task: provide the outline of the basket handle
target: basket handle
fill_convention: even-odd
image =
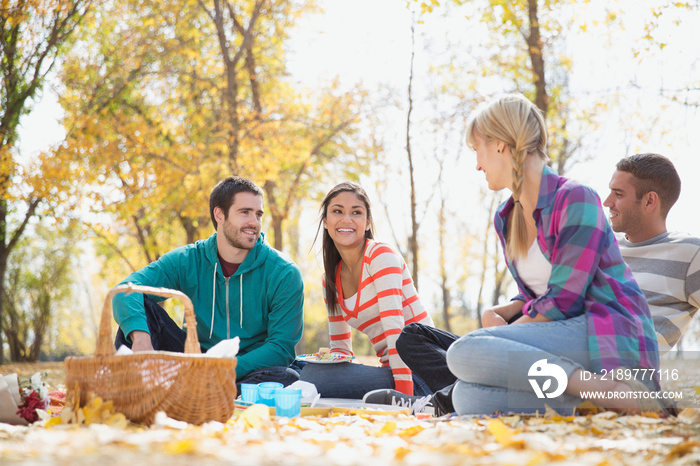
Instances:
[[[196,321],[194,313],[193,305],[189,297],[180,291],[164,288],[160,288],[131,284],[133,283],[129,283],[116,286],[108,293],[103,307],[95,354],[97,356],[107,356],[115,354],[115,349],[111,339],[112,305],[112,300],[115,295],[122,292],[128,294],[135,292],[164,297],[169,298],[178,298],[184,305],[184,310],[186,333],[187,333],[184,352],[187,353],[201,353],[196,328]]]

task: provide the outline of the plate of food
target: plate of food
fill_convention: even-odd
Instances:
[[[348,362],[354,359],[356,357],[338,353],[331,353],[328,348],[320,348],[319,352],[315,353],[298,355],[296,358],[297,360],[312,363],[320,363],[324,364],[335,363]]]

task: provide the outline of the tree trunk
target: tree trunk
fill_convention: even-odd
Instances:
[[[492,220],[496,204],[497,195],[494,193],[490,193],[491,198],[487,217],[487,221],[485,229],[482,255],[482,259],[480,279],[480,284],[477,299],[476,318],[480,329],[481,327],[481,317],[483,309],[483,292],[485,285],[486,275],[488,267],[488,244],[490,232],[492,225]]]
[[[525,37],[532,66],[533,80],[536,91],[535,104],[543,113],[546,117],[548,109],[549,98],[546,90],[545,65],[543,55],[543,47],[540,32],[540,27],[538,17],[538,4],[537,0],[528,0],[529,28],[529,34]]]
[[[4,296],[5,288],[5,277],[9,255],[23,234],[29,220],[33,217],[40,200],[36,198],[30,202],[24,218],[22,222],[12,234],[8,242],[7,219],[8,204],[6,199],[0,199],[0,297]],[[3,313],[3,299],[0,299],[0,364],[4,363],[4,356],[2,334],[8,330],[2,329]]]
[[[293,260],[297,261],[299,257],[300,246],[299,241],[299,216],[295,215],[288,219],[287,226],[287,230],[289,234],[289,244],[287,253]]]
[[[51,289],[45,288],[40,290],[36,305],[39,315],[37,319],[33,323],[33,341],[28,349],[27,360],[33,362],[37,361],[41,353],[41,350],[49,323],[52,309]]]
[[[441,202],[439,217],[439,258],[441,282],[442,300],[442,312],[445,331],[451,332],[450,316],[449,312],[450,302],[450,291],[447,282],[447,274],[445,262],[446,249],[445,244],[445,228],[446,220],[444,212],[445,208],[445,200],[443,195]]]
[[[275,191],[277,186],[275,182],[268,179],[264,184],[263,188],[266,194],[268,207],[270,211],[271,225],[273,233],[273,247],[279,251],[283,251],[284,244],[283,243],[283,221],[285,220],[285,216],[283,212],[280,212],[277,202]]]
[[[500,241],[496,235],[495,240],[495,245],[496,247],[493,259],[494,259],[495,283],[492,298],[492,305],[495,306],[499,304],[500,299],[503,295],[505,291],[504,289],[508,271],[507,265],[500,260],[500,256],[498,253],[498,249]],[[500,264],[503,268],[498,268]]]
[[[199,237],[199,232],[203,224],[195,226],[194,222],[192,218],[183,216],[178,212],[177,214],[182,226],[186,233],[186,244],[190,244],[195,242]],[[207,222],[203,218],[202,221]]]
[[[4,363],[4,334],[5,332],[3,327],[4,313],[5,280],[8,252],[6,248],[6,233],[7,201],[3,199],[0,199],[0,365]]]
[[[279,216],[274,216],[272,222],[274,236],[274,240],[273,247],[279,251],[282,251],[284,246],[283,239],[283,219]]]
[[[415,45],[415,22],[411,27],[411,37],[412,43],[408,91],[408,110],[406,122],[406,147],[409,167],[410,189],[411,234],[408,241],[409,250],[411,254],[412,266],[412,278],[417,291],[419,287],[418,278],[419,257],[418,244],[417,236],[419,227],[416,216],[416,190],[414,178],[414,171],[411,144],[410,130],[411,126],[411,116],[413,108],[412,91],[412,85],[414,69]]]

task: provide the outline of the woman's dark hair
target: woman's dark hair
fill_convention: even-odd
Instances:
[[[339,252],[329,234],[327,229],[323,228],[323,222],[327,216],[327,211],[332,199],[342,192],[353,192],[365,205],[370,228],[365,231],[365,238],[369,239],[373,239],[373,224],[369,199],[368,195],[360,185],[352,182],[342,182],[331,189],[327,194],[323,200],[320,209],[320,218],[314,245],[318,237],[319,231],[323,230],[322,243],[322,247],[325,277],[326,305],[329,315],[334,316],[340,313],[337,304],[337,287],[335,281],[337,267],[341,259]]]

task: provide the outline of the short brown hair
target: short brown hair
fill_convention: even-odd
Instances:
[[[681,180],[672,162],[667,158],[661,155],[653,153],[644,153],[623,158],[616,165],[616,170],[630,173],[634,178],[631,182],[634,187],[637,199],[641,199],[646,193],[653,191],[659,196],[662,215],[665,219],[671,208],[679,198],[681,189]]]
[[[227,219],[229,209],[234,202],[235,195],[240,192],[248,192],[263,197],[263,190],[252,181],[246,178],[236,176],[232,176],[220,181],[210,194],[210,213],[214,228],[217,229],[217,222],[214,215],[215,208],[218,207],[222,209]]]

